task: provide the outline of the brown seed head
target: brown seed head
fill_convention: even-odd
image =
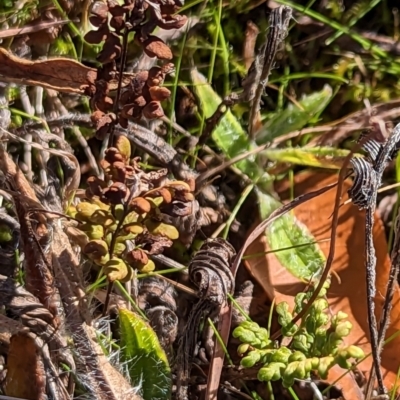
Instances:
[[[111,186],[103,190],[102,202],[109,203],[116,205],[119,204],[123,204],[123,203],[127,198],[129,195],[129,191],[125,184],[124,184],[120,182],[114,182]]]
[[[101,179],[95,176],[90,176],[87,180],[88,189],[91,194],[100,197],[102,193],[102,190],[107,187],[106,183]]]
[[[159,102],[155,101],[152,101],[146,105],[143,109],[142,112],[144,117],[148,119],[153,119],[160,118],[164,116],[164,112]]]
[[[168,45],[164,43],[161,39],[155,36],[150,35],[147,39],[143,41],[142,45],[145,52],[149,57],[156,57],[161,60],[171,60],[173,57],[172,53]]]
[[[149,91],[151,99],[155,101],[163,101],[169,98],[171,94],[170,90],[164,87],[154,86],[153,86],[149,88]]]
[[[151,210],[151,206],[150,202],[145,199],[141,197],[133,198],[129,205],[129,209],[139,214],[149,213]]]
[[[122,162],[124,161],[124,157],[116,147],[110,147],[105,151],[105,155],[104,159],[110,163],[111,164],[113,164],[115,162]]]

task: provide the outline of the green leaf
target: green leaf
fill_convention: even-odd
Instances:
[[[266,235],[268,244],[271,250],[276,250],[284,248],[289,248],[288,250],[278,251],[275,255],[283,266],[294,276],[302,280],[308,281],[312,279],[318,278],[325,264],[325,257],[315,240],[305,225],[299,222],[293,215],[288,213],[278,219],[267,228]],[[275,199],[270,195],[258,191],[258,195],[260,211],[260,216],[262,220],[266,219],[275,209],[281,207],[281,203]],[[290,249],[290,247],[300,245],[301,243],[306,245]]]
[[[250,150],[256,147],[254,143],[250,141],[245,131],[229,109],[219,123],[214,129],[212,133],[212,138],[216,144],[228,159],[232,158]],[[201,104],[202,109],[206,118],[211,117],[222,100],[214,91],[207,82],[206,78],[200,73],[196,69],[192,69],[191,73],[191,77],[194,84],[194,88]],[[252,155],[245,159],[235,164],[235,166],[246,174],[254,182],[268,189],[271,181],[269,176],[264,171],[256,161],[256,156]]]
[[[175,240],[179,238],[179,233],[177,229],[177,228],[172,225],[161,222],[150,220],[146,220],[145,223],[147,228],[152,235],[157,236],[164,236],[172,240]]]
[[[262,154],[266,155],[270,161],[274,161],[312,167],[335,169],[340,169],[343,163],[344,158],[348,155],[349,151],[341,149],[336,149],[329,147],[307,147],[303,148],[295,148],[273,149],[266,149]]]
[[[172,385],[171,372],[166,355],[160,344],[156,335],[152,328],[137,315],[130,311],[122,309],[119,312],[122,357],[127,366],[132,383],[132,385],[140,388],[139,394],[145,399],[161,400],[170,398]]]
[[[6,224],[0,223],[0,243],[6,243],[11,241],[12,239],[12,229]]]
[[[305,97],[296,104],[289,103],[288,107],[272,118],[264,124],[262,130],[257,135],[256,141],[259,144],[270,142],[279,137],[290,132],[301,129],[322,112],[332,99],[332,89],[329,85],[325,85],[322,91],[313,93]]]

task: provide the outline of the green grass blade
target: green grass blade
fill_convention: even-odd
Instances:
[[[366,4],[358,10],[356,17],[352,18],[349,22],[347,26],[350,28],[352,27],[362,18],[377,5],[382,1],[380,0],[373,0],[368,4]],[[343,34],[343,32],[337,31],[332,36],[325,40],[325,45],[329,45],[332,43]],[[360,3],[363,4],[365,3]]]
[[[288,82],[289,80],[306,79],[316,78],[321,79],[328,79],[338,81],[342,83],[348,83],[350,82],[346,79],[340,76],[334,74],[317,72],[303,72],[299,73],[291,73],[293,74],[284,75],[281,77],[269,80],[268,84],[279,83]]]
[[[221,23],[222,13],[222,2],[223,1],[219,0],[218,7],[218,8],[214,14],[214,18],[216,29],[215,33],[214,34],[214,40],[212,48],[211,56],[210,61],[210,66],[208,74],[208,82],[212,82],[213,75],[215,67],[215,63],[218,49],[218,42],[220,38]]]
[[[283,4],[289,6],[298,11],[314,19],[327,25],[336,30],[342,34],[346,34],[361,45],[365,50],[369,50],[375,55],[379,57],[385,58],[389,58],[388,53],[377,46],[372,44],[371,42],[360,35],[352,31],[347,27],[337,22],[330,19],[319,13],[314,11],[294,2],[285,0],[277,0],[278,3]]]
[[[255,187],[252,185],[248,185],[243,192],[240,197],[237,204],[236,205],[228,219],[226,223],[226,226],[223,232],[222,237],[225,239],[227,239],[231,225],[236,217],[236,216],[240,209],[243,204],[253,189]]]
[[[340,169],[343,163],[344,158],[348,155],[349,150],[337,149],[329,147],[306,147],[304,148],[267,149],[261,153],[266,155],[270,161],[274,161],[312,167],[335,169]]]
[[[223,152],[227,158],[232,158],[254,148],[255,144],[250,141],[246,133],[238,121],[230,111],[228,111],[217,126],[212,133],[212,137],[216,144]],[[191,76],[194,86],[195,91],[199,99],[203,111],[206,118],[211,117],[222,100],[207,83],[206,78],[194,68],[191,72]],[[247,159],[240,161],[234,165],[248,175],[253,182],[263,185],[264,181],[266,188],[270,178],[256,162],[256,156],[252,155]]]

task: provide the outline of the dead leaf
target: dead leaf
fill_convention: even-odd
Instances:
[[[54,228],[52,245],[53,263],[56,278],[59,283],[62,300],[66,316],[66,324],[70,327],[75,349],[79,354],[78,358],[85,373],[94,398],[101,400],[143,400],[123,376],[108,360],[99,344],[96,342],[97,338],[95,330],[90,326],[91,316],[85,299],[86,295],[82,281],[79,260],[62,228],[56,224]]]
[[[146,54],[150,57],[156,57],[161,60],[171,60],[173,57],[172,53],[169,47],[159,38],[155,36],[151,36],[149,35],[147,39],[142,43],[143,48]]]
[[[74,93],[83,93],[85,89],[94,84],[97,74],[95,69],[86,67],[77,61],[65,58],[57,58],[46,60],[31,61],[17,57],[13,55],[5,49],[0,48],[0,74],[13,82],[20,81],[27,85],[36,85],[65,92]]]
[[[97,77],[97,73],[96,69],[87,67],[75,60],[66,58],[57,58],[33,61],[17,57],[3,48],[0,48],[0,76],[2,81],[13,83],[36,86],[41,86],[48,89],[53,89],[62,92],[70,93],[85,94],[86,90],[95,83]],[[127,86],[135,75],[124,73],[122,81],[122,87]],[[116,90],[118,83],[118,73],[117,76],[109,82],[109,90]]]
[[[37,346],[34,340],[29,333],[21,331],[11,337],[9,352],[7,358],[7,373],[5,385],[5,395],[22,398],[29,400],[41,400],[47,398],[46,393],[46,377],[43,362],[40,355],[40,351]]]
[[[9,349],[10,340],[12,336],[17,333],[25,327],[19,322],[8,317],[4,315],[0,314],[0,350],[3,354],[8,353]]]
[[[38,298],[41,302],[55,317],[59,316],[58,303],[58,295],[55,285],[50,266],[43,249],[41,242],[49,240],[49,234],[46,223],[46,218],[40,212],[32,212],[32,216],[28,214],[32,208],[39,209],[43,209],[33,189],[19,168],[18,168],[4,148],[0,148],[0,169],[6,177],[7,184],[12,194],[20,226],[20,232],[25,258],[25,263],[24,261],[26,289]],[[55,319],[54,324],[57,323]]]
[[[341,391],[345,400],[365,400],[365,396],[362,390],[357,383],[353,374],[354,373],[345,373],[345,371],[337,365],[334,365],[329,371],[328,376],[326,380],[328,383],[332,383],[336,382],[334,386]]]
[[[352,204],[341,206],[339,213],[339,224],[336,238],[335,257],[332,268],[338,275],[341,283],[334,276],[327,296],[332,314],[342,311],[348,314],[353,326],[351,333],[346,339],[346,343],[360,346],[367,355],[371,350],[368,331],[366,296],[366,276],[363,253],[364,248],[365,214]],[[270,297],[275,296],[277,302],[288,301],[293,308],[293,299],[296,294],[304,290],[305,286],[282,267],[276,257],[272,254],[247,259],[245,264],[250,272]],[[335,190],[325,193],[295,208],[295,214],[299,221],[305,224],[317,240],[330,238],[331,219],[335,198]],[[381,219],[375,215],[374,240],[377,260],[376,307],[379,314],[383,303],[390,265],[384,229]],[[400,364],[400,336],[385,346],[382,356],[382,365],[386,388],[390,390],[395,384],[397,371]],[[336,181],[338,176],[324,173],[305,173],[296,175],[294,189],[295,196],[313,191]],[[390,326],[386,338],[400,329],[400,295],[398,287],[394,295]],[[265,237],[262,236],[250,246],[246,253],[248,255],[268,251]],[[369,357],[358,366],[362,372],[368,375],[372,364],[372,357]],[[288,199],[289,195],[287,186],[282,185],[277,189],[283,200]],[[329,250],[329,241],[319,243],[322,250],[327,257]],[[351,181],[345,181],[343,202],[348,198],[347,191],[351,185]],[[350,387],[341,387],[347,394],[346,399],[354,399],[354,394],[349,396]]]
[[[34,32],[36,32],[56,26],[61,25],[67,24],[71,21],[65,20],[61,21],[38,21],[34,24],[26,25],[20,28],[12,28],[8,29],[0,30],[0,39],[19,36]]]

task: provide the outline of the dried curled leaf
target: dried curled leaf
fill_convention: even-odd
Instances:
[[[149,260],[148,256],[147,255],[144,251],[140,249],[137,249],[132,251],[128,254],[127,259],[128,261],[133,263],[137,262],[142,264],[145,265]]]
[[[39,348],[34,340],[33,335],[23,331],[11,336],[10,345],[7,360],[7,372],[5,384],[5,394],[9,396],[27,399],[40,399],[46,397],[46,374]]]
[[[187,18],[185,15],[181,15],[177,14],[178,15],[168,16],[162,21],[159,21],[158,24],[161,28],[168,30],[169,29],[179,29],[183,27],[187,22]]]
[[[152,100],[157,101],[163,101],[169,98],[171,94],[170,90],[164,87],[154,86],[153,86],[149,88],[149,93]]]
[[[90,86],[94,85],[96,79],[97,73],[95,69],[87,67],[75,60],[64,58],[55,58],[47,60],[32,61],[16,57],[3,48],[0,48],[0,74],[7,82],[23,83],[27,85],[39,86],[64,92],[82,94]]]
[[[92,197],[93,195],[98,196],[100,197],[102,193],[102,190],[107,187],[106,183],[101,179],[95,176],[92,176],[88,178],[86,182],[88,186],[88,189],[90,196],[88,197]]]
[[[108,6],[102,1],[95,1],[92,5],[90,11],[91,14],[105,20],[107,19],[109,10]]]
[[[234,290],[234,279],[230,268],[236,252],[232,246],[226,240],[219,238],[206,240],[202,247],[195,255],[189,265],[189,276],[198,288],[200,298],[206,298],[219,305],[224,304],[228,294],[232,294]],[[203,262],[207,259],[207,263]]]
[[[120,182],[114,182],[111,186],[103,190],[103,193],[102,200],[106,202],[106,203],[110,203],[116,205],[122,204],[126,200],[129,195],[129,190],[126,186],[126,185]]]
[[[151,210],[151,206],[150,202],[142,197],[138,197],[134,199],[130,202],[129,206],[131,210],[137,212],[138,214],[149,213]]]
[[[164,236],[172,240],[175,240],[179,238],[179,233],[175,226],[163,223],[164,222],[160,222],[149,220],[146,221],[146,226],[150,233],[157,236]]]
[[[177,357],[177,398],[182,399],[188,398],[187,394],[193,357],[198,334],[198,327],[201,321],[205,319],[213,313],[217,311],[226,303],[228,294],[232,294],[234,290],[234,278],[230,269],[234,257],[236,253],[233,247],[226,240],[219,238],[207,240],[193,258],[189,265],[189,276],[198,288],[198,294],[199,300],[192,309],[188,319],[185,331],[179,346]]]
[[[112,282],[116,281],[125,282],[129,281],[133,276],[133,272],[131,268],[121,259],[116,257],[114,257],[105,264],[104,269],[104,273],[106,274],[109,281]]]
[[[159,102],[157,101],[152,101],[146,105],[143,109],[142,112],[144,117],[149,119],[153,119],[160,118],[164,116],[164,112]]]
[[[159,38],[155,36],[150,35],[142,44],[144,50],[146,54],[150,57],[156,57],[161,60],[171,60],[173,57],[172,52],[167,44],[166,44]]]
[[[123,135],[117,137],[115,142],[115,146],[123,157],[124,161],[127,162],[131,157],[131,144],[129,139],[125,136],[121,136]]]
[[[109,260],[109,251],[108,244],[103,240],[93,240],[89,242],[88,242],[83,249],[83,253],[85,254],[91,259],[97,263],[101,265],[106,264]]]
[[[101,25],[97,31],[92,30],[86,33],[85,38],[84,36],[85,41],[91,44],[99,44],[103,41],[106,40],[108,33],[109,35],[109,30],[107,26],[105,25]]]
[[[178,318],[176,314],[177,308],[177,301],[178,295],[173,285],[166,281],[154,276],[140,280],[138,296],[138,304],[141,309],[145,311],[151,326],[155,331],[161,344],[168,356],[171,352],[171,347],[177,338],[178,328]]]

